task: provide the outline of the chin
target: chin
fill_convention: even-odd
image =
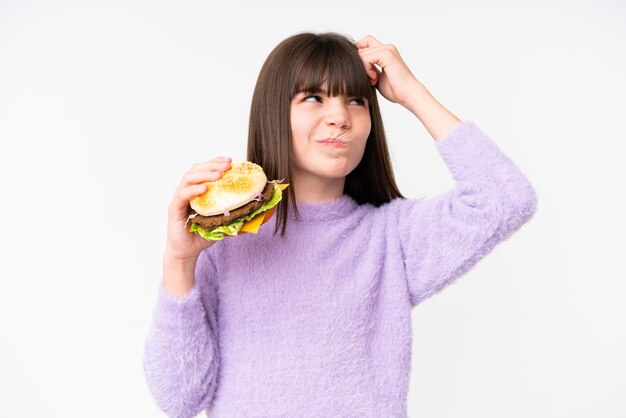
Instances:
[[[322,175],[329,178],[336,179],[344,178],[356,168],[356,165],[350,164],[340,163],[342,164],[330,164],[323,169],[323,173],[319,173]]]
[[[310,158],[303,161],[295,162],[294,166],[296,178],[301,176],[305,177],[316,177],[320,179],[334,180],[343,179],[355,169],[360,161],[356,158],[336,157],[334,158],[325,156],[320,158]]]

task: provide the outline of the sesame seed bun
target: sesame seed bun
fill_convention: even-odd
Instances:
[[[195,197],[190,200],[190,206],[197,213],[203,216],[210,216],[224,214],[241,206],[249,202],[262,193],[266,186],[267,182],[267,178],[263,170],[259,165],[247,161],[233,164],[231,169],[224,173],[221,179],[213,182],[209,182],[205,183],[208,187],[207,191],[202,195]]]

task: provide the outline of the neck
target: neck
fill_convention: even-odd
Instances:
[[[333,179],[322,179],[315,177],[299,176],[295,179],[295,191],[296,202],[301,203],[308,203],[328,201],[340,198],[343,194],[345,178]]]

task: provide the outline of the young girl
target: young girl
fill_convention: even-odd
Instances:
[[[411,309],[459,277],[532,216],[536,206],[536,192],[511,160],[472,122],[462,122],[436,101],[405,65],[396,48],[368,36],[355,43],[340,35],[302,33],[284,40],[269,55],[259,75],[251,106],[248,159],[261,165],[270,179],[285,179],[290,185],[273,219],[256,234],[246,234],[211,243],[187,230],[188,200],[206,190],[202,182],[218,180],[230,166],[231,158],[217,158],[196,165],[184,176],[170,204],[167,243],[163,263],[164,272],[145,353],[145,371],[148,384],[159,406],[170,416],[191,417],[205,409],[210,417],[361,417],[406,416],[412,342]],[[436,141],[435,146],[456,180],[456,188],[429,200],[405,200],[395,186],[376,91],[388,100],[402,105],[416,116]]]

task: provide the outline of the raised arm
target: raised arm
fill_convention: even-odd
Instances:
[[[536,209],[537,199],[536,193],[526,178],[513,162],[498,148],[494,142],[471,122],[464,122],[455,127],[451,133],[437,142],[437,148],[456,182],[456,186],[452,190],[437,197],[421,201],[403,200],[397,204],[398,234],[405,262],[410,300],[413,306],[437,292],[470,269],[499,243],[506,239],[532,217]]]
[[[420,120],[436,142],[437,148],[456,182],[456,186],[447,193],[427,201],[402,200],[393,204],[395,226],[405,262],[409,297],[413,306],[441,289],[466,272],[499,243],[509,236],[531,218],[536,209],[537,198],[534,190],[526,178],[516,166],[497,146],[494,142],[471,122],[463,122],[439,103],[415,77],[404,62],[394,45],[382,43],[369,35],[355,43],[370,81],[386,99],[404,106]]]

